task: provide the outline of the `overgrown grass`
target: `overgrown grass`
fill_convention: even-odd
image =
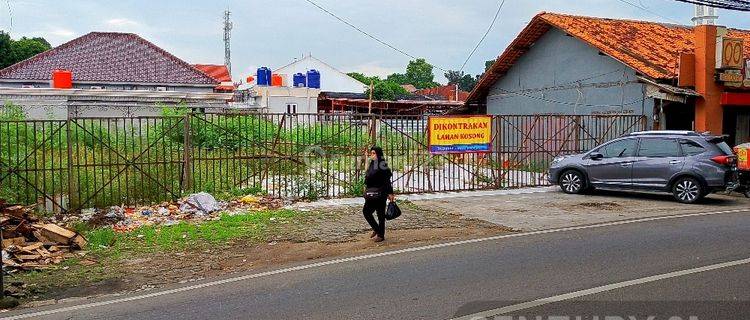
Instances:
[[[87,250],[99,255],[118,256],[123,254],[178,251],[227,244],[235,240],[245,240],[253,242],[263,242],[278,234],[279,228],[285,224],[281,222],[293,223],[298,222],[302,216],[302,212],[283,209],[281,210],[268,210],[236,215],[222,214],[218,220],[203,221],[199,223],[183,222],[170,226],[144,226],[127,233],[116,233],[110,228],[101,228],[87,231],[84,235],[88,238]]]
[[[127,233],[115,233],[111,228],[105,227],[93,229],[85,223],[79,223],[73,227],[87,238],[88,244],[84,251],[86,255],[69,258],[57,265],[52,265],[50,269],[16,273],[5,278],[10,281],[20,281],[26,284],[31,298],[35,296],[44,297],[48,294],[78,287],[84,291],[86,287],[101,281],[123,277],[125,259],[137,259],[156,254],[166,254],[182,252],[195,252],[207,249],[215,249],[231,245],[235,242],[261,243],[288,236],[290,231],[301,227],[308,221],[303,212],[288,210],[267,210],[233,215],[223,215],[217,220],[194,222],[183,222],[170,226],[145,226]],[[93,260],[95,264],[86,266],[80,263],[84,260]]]

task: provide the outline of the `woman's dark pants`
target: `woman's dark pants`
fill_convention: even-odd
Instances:
[[[384,237],[385,231],[385,214],[387,198],[381,199],[366,199],[365,204],[363,208],[363,213],[365,218],[371,227],[381,238],[386,238]],[[378,221],[376,221],[373,215],[375,211],[377,214]]]

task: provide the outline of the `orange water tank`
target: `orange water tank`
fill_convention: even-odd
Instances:
[[[271,78],[271,86],[276,86],[278,87],[283,86],[283,78],[282,76],[277,74],[273,74]]]
[[[72,82],[72,72],[68,70],[54,70],[52,73],[52,88],[61,89],[69,89],[73,87]]]

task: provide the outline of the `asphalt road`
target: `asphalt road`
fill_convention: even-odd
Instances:
[[[57,312],[50,315],[32,315],[36,319],[387,319],[447,319],[543,298],[655,275],[750,258],[750,211],[666,219],[510,237],[441,247],[331,264],[269,275],[186,290],[162,294],[158,292],[144,299],[136,296],[117,297],[134,300],[73,310],[65,309],[75,305],[58,305],[4,314],[5,317],[52,310]],[[533,314],[569,314],[591,310],[595,304],[600,315],[622,309],[679,310],[704,304],[722,310],[733,308],[730,314],[750,313],[750,263],[630,286],[524,310]]]

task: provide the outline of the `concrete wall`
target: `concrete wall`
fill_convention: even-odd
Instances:
[[[40,120],[53,120],[66,119],[69,114],[74,117],[125,117],[154,116],[161,115],[164,107],[183,106],[191,108],[210,109],[214,111],[224,111],[227,106],[227,102],[232,98],[232,94],[210,93],[171,92],[164,92],[133,90],[89,90],[73,89],[69,90],[43,89],[22,89],[0,88],[0,109],[4,104],[9,103],[20,107],[25,111],[27,119]]]
[[[197,93],[211,93],[214,91],[213,87],[205,86],[207,87],[167,85],[141,85],[98,83],[88,83],[84,84],[78,83],[74,83],[73,87],[76,89],[92,89],[92,87],[101,87],[107,90],[128,90],[151,91],[157,91],[157,87],[165,87],[167,91],[190,92]],[[51,88],[48,83],[35,82],[23,83],[25,82],[6,81],[0,80],[0,87],[11,88],[22,88],[26,85],[31,85],[35,88]]]
[[[602,114],[619,113],[652,116],[654,99],[644,99],[644,84],[638,83],[634,70],[608,56],[599,54],[598,50],[582,41],[568,35],[556,28],[552,28],[534,44],[490,90],[487,99],[487,114]],[[582,79],[581,84],[577,88],[577,81]]]
[[[297,104],[296,113],[317,113],[317,101],[320,90],[316,89],[306,88],[280,87],[256,87],[257,96],[255,104],[261,107],[264,111],[272,113],[287,113],[287,104]]]

